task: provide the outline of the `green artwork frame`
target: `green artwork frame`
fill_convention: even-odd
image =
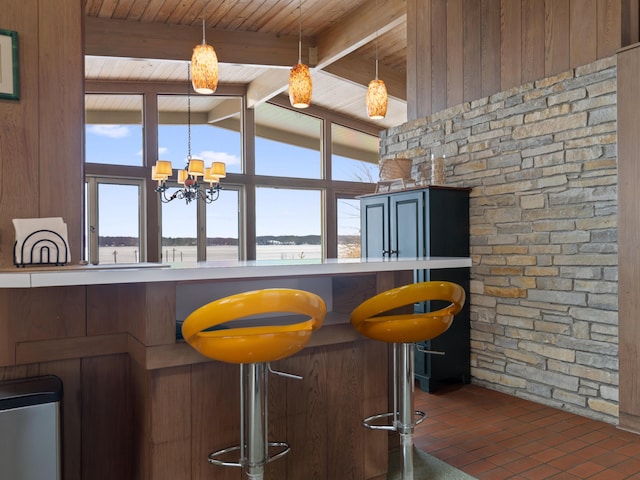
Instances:
[[[20,96],[19,73],[18,38],[17,32],[3,29],[0,29],[0,99],[19,100]]]

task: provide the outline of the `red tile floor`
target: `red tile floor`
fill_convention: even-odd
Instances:
[[[590,479],[597,480],[640,479],[640,436],[618,429],[613,425],[583,417],[473,385],[444,386],[431,394],[422,392],[416,387],[415,408],[427,412],[427,419],[416,428],[414,439],[416,447],[481,480],[513,479],[524,480],[552,479],[557,480]]]

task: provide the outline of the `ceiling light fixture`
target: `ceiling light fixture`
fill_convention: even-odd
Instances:
[[[378,65],[379,61],[378,54],[378,25],[376,25],[376,30],[375,47],[376,51],[375,74],[375,79],[370,81],[366,96],[366,102],[368,115],[371,119],[376,120],[383,119],[387,113],[388,99],[387,90],[384,81],[378,79]],[[376,24],[378,17],[378,2],[376,1]]]
[[[191,76],[194,90],[200,94],[211,94],[215,92],[218,84],[218,61],[216,53],[214,49],[211,45],[206,44],[205,31],[205,2],[203,0],[202,25],[202,44],[194,46],[191,62]]]
[[[311,104],[312,90],[312,81],[308,65],[302,63],[301,55],[302,45],[302,34],[301,11],[301,0],[299,0],[299,52],[298,63],[291,68],[289,80],[289,96],[291,105],[296,108],[306,108]]]
[[[152,180],[158,181],[158,185],[155,190],[159,195],[162,202],[167,203],[177,198],[185,200],[187,204],[194,200],[200,199],[206,203],[211,203],[218,199],[221,188],[220,179],[226,177],[226,165],[222,162],[212,162],[211,167],[205,168],[203,159],[191,158],[191,88],[190,81],[188,77],[187,88],[187,96],[188,104],[187,113],[188,151],[186,168],[178,170],[177,183],[183,186],[168,197],[166,192],[170,188],[167,182],[173,172],[171,162],[167,160],[157,160],[156,164],[152,166],[151,175]],[[198,181],[199,177],[203,177],[202,180],[209,183],[209,187],[202,188]]]

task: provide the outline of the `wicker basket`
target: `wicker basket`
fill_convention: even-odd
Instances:
[[[385,160],[380,169],[380,180],[385,181],[397,179],[410,179],[411,175],[412,159],[396,158],[390,158]]]

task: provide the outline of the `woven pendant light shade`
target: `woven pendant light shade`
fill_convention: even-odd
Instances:
[[[191,63],[191,76],[193,88],[197,93],[204,94],[211,94],[215,92],[218,84],[218,60],[214,48],[210,45],[203,43],[194,47]]]
[[[312,88],[312,81],[308,65],[298,63],[292,67],[289,79],[289,95],[291,106],[298,108],[306,108],[311,104]]]
[[[385,82],[379,79],[375,79],[370,82],[367,90],[366,101],[368,116],[372,119],[383,119],[386,115],[388,103],[388,97]]]

